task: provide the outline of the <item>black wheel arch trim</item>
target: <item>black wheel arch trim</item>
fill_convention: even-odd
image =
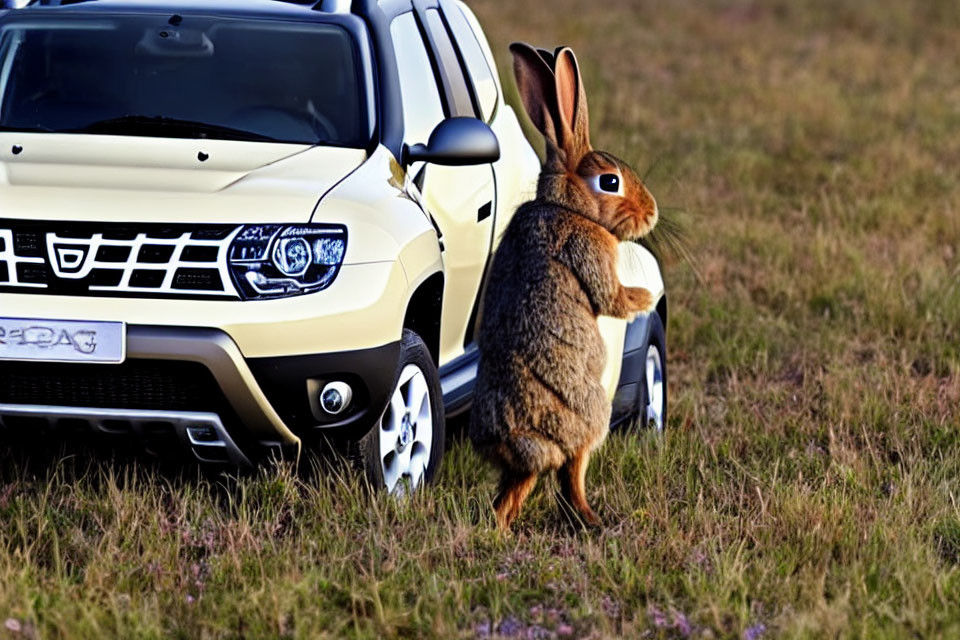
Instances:
[[[436,271],[423,279],[416,287],[409,299],[404,314],[403,328],[411,330],[418,334],[425,344],[430,352],[435,364],[439,367],[439,356],[443,295],[446,282],[444,271]]]
[[[644,349],[649,329],[651,314],[645,314],[638,317],[626,327],[620,374],[613,402],[611,424],[616,426],[630,418],[639,402],[640,394],[639,386],[643,379],[646,357]],[[667,298],[664,294],[659,301],[654,312],[659,318],[663,327],[665,339],[667,334]],[[667,354],[663,354],[664,360]]]

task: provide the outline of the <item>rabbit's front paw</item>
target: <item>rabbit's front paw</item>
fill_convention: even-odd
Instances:
[[[653,297],[650,291],[644,288],[634,287],[628,287],[626,289],[632,313],[648,313],[654,310],[655,306]]]

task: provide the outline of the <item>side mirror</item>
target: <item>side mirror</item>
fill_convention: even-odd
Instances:
[[[440,165],[457,166],[475,165],[496,162],[500,156],[499,144],[496,136],[489,126],[478,119],[470,117],[454,117],[442,121],[433,130],[427,144],[417,144],[410,146],[404,145],[404,164],[421,161]]]

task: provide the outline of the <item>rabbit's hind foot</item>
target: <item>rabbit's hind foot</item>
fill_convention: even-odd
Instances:
[[[591,527],[597,528],[602,526],[602,522],[589,505],[586,498],[585,481],[586,470],[589,462],[591,448],[584,448],[576,454],[557,471],[558,479],[561,491],[561,510],[571,522],[579,522]]]
[[[536,485],[538,474],[534,473],[528,474],[517,474],[504,469],[500,483],[500,489],[494,501],[494,506],[498,528],[505,531],[509,530],[511,524],[515,520],[528,496]]]

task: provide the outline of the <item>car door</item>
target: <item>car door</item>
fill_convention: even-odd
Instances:
[[[416,163],[408,168],[440,233],[446,277],[442,307],[439,364],[444,364],[464,353],[465,343],[471,339],[475,307],[491,245],[497,204],[493,170],[490,164],[460,167]],[[439,10],[416,3],[417,11],[396,17],[391,26],[401,83],[405,126],[404,142],[410,145],[426,142],[434,126],[445,117],[465,116],[476,117],[474,101],[461,69],[458,56]]]
[[[459,0],[438,0],[458,50],[481,117],[496,134],[500,144],[501,158],[493,164],[497,197],[497,205],[493,244],[494,250],[518,206],[535,197],[537,180],[541,169],[540,159],[525,135],[515,111],[505,100],[493,54],[479,23],[469,7]]]

